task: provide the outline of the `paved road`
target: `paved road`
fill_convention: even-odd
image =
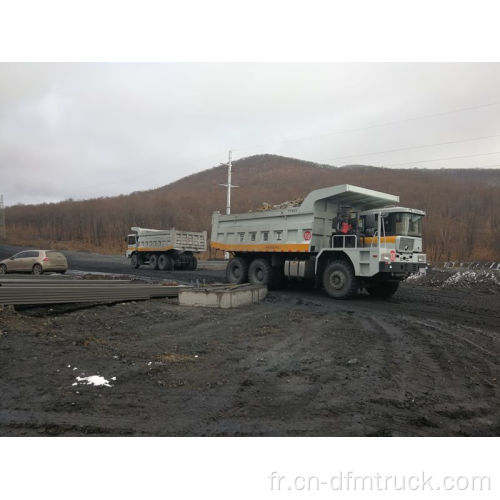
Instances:
[[[186,271],[182,270],[170,271],[162,271],[149,269],[147,266],[142,266],[138,269],[131,268],[128,257],[117,255],[104,255],[92,253],[69,251],[62,251],[67,258],[69,267],[69,273],[76,272],[97,272],[109,274],[125,274],[133,277],[137,277],[158,281],[168,280],[188,284],[197,280],[201,282],[211,283],[224,281],[225,262],[221,261],[200,261],[197,271]],[[18,252],[26,249],[26,247],[13,246],[9,245],[0,245],[0,260],[8,257]]]

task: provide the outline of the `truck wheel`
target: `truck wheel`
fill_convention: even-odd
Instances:
[[[149,264],[151,269],[157,270],[158,268],[158,256],[155,254],[151,254],[149,258]]]
[[[248,262],[244,259],[240,257],[233,257],[228,263],[226,269],[226,277],[227,281],[233,284],[239,284],[244,283],[248,281]]]
[[[191,257],[190,267],[189,265],[189,270],[193,270],[193,271],[197,269],[198,262],[196,257],[193,254]]]
[[[399,281],[382,281],[377,283],[376,283],[371,286],[366,287],[367,292],[374,297],[381,298],[389,298],[394,295],[394,294],[398,289],[399,285]]]
[[[256,285],[272,285],[273,279],[273,270],[271,264],[265,259],[260,258],[253,260],[249,267],[248,274],[248,278],[250,283]]]
[[[165,270],[169,271],[174,269],[174,262],[171,256],[167,254],[161,254],[158,258],[158,269],[165,271]]]
[[[325,269],[323,273],[323,285],[326,292],[330,297],[337,299],[346,299],[351,298],[356,294],[359,287],[359,281],[355,276],[351,265],[342,260],[338,260],[330,263]]]
[[[139,268],[139,259],[137,254],[133,254],[131,257],[131,266],[136,269]]]

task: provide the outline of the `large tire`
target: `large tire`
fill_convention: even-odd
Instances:
[[[139,268],[140,264],[139,261],[139,257],[137,253],[134,253],[131,257],[131,266],[135,269]]]
[[[271,265],[268,260],[261,258],[253,260],[249,267],[248,274],[248,278],[250,283],[256,285],[261,285],[272,286],[273,282],[273,269]]]
[[[196,257],[193,255],[192,254],[191,259],[189,270],[191,270],[193,271],[197,269],[198,262]]]
[[[161,254],[158,258],[158,269],[164,271],[170,271],[174,269],[174,261],[172,257],[170,255],[166,254]]]
[[[226,278],[228,282],[235,284],[239,284],[244,283],[248,281],[248,262],[244,259],[240,257],[233,257],[228,263],[226,269]]]
[[[43,274],[43,269],[41,265],[39,264],[35,264],[32,269],[32,274],[36,275],[40,275]]]
[[[323,272],[323,285],[326,292],[330,297],[343,300],[351,298],[356,295],[359,287],[359,280],[355,277],[353,268],[350,264],[342,260],[336,260],[327,265]]]
[[[379,298],[390,298],[395,294],[399,287],[399,281],[380,281],[382,282],[375,283],[371,286],[366,287],[367,292],[374,297]]]
[[[0,264],[0,274],[7,274],[7,266],[4,264]]]
[[[149,264],[151,269],[156,270],[158,269],[158,256],[155,254],[151,254],[149,258]]]

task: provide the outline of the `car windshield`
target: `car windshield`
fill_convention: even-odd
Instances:
[[[422,237],[422,215],[414,214],[406,212],[402,212],[400,213],[390,213],[384,218],[385,232],[386,235],[396,235],[405,236]]]

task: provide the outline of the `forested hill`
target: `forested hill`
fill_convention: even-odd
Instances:
[[[236,213],[257,208],[264,202],[274,204],[304,196],[313,189],[347,183],[399,195],[403,206],[425,209],[427,213],[425,221],[425,247],[432,260],[500,260],[500,169],[408,169],[380,168],[357,165],[334,167],[273,155],[258,155],[235,161],[233,165],[233,183],[240,186],[232,192],[232,211]],[[226,191],[219,184],[226,182],[227,167],[215,167],[181,179],[161,188],[114,197],[36,205],[19,205],[7,208],[6,215],[8,241],[16,244],[48,245],[74,249],[87,249],[104,252],[118,252],[124,249],[123,239],[132,226],[159,228],[175,227],[186,230],[210,230],[211,215],[214,210],[224,210]]]

